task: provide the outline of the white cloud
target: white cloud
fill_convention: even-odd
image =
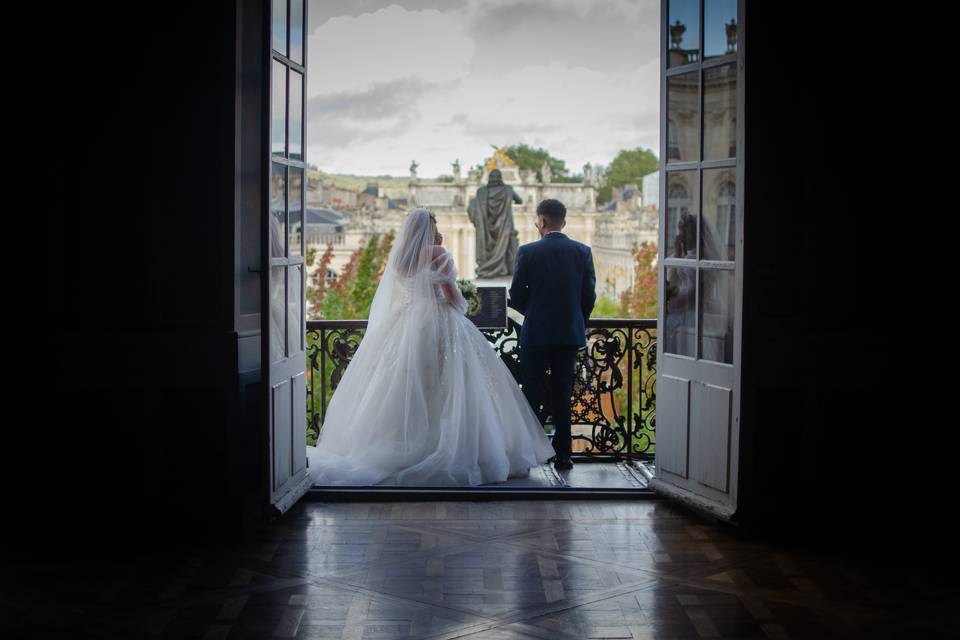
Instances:
[[[447,11],[457,9],[469,0],[319,0],[310,4],[309,18],[311,31],[322,25],[332,18],[348,16],[357,16],[367,13],[371,13],[392,5],[396,5],[408,10],[416,10],[433,9]]]
[[[440,83],[455,80],[463,75],[474,51],[474,42],[463,33],[463,24],[454,13],[444,13],[435,10],[411,11],[392,5],[384,9],[355,17],[339,17],[330,19],[310,35],[310,94],[343,92],[414,76],[426,83]]]
[[[659,34],[659,5],[655,2],[632,0],[471,0],[466,13],[467,31],[476,41],[477,51],[472,63],[472,69],[496,71],[510,65],[543,64],[558,62],[571,66],[583,66],[597,70],[627,71],[656,57]]]
[[[619,149],[643,146],[658,152],[659,67],[656,42],[644,41],[643,32],[656,30],[656,2],[545,2],[541,0],[488,0],[447,11],[410,11],[395,5],[360,15],[330,18],[311,33],[309,79],[310,104],[308,159],[325,170],[337,172],[404,175],[412,159],[419,162],[421,176],[450,173],[450,162],[458,158],[463,166],[472,166],[490,154],[489,144],[526,143],[547,148],[576,172],[586,162],[608,164]],[[567,42],[545,47],[540,36],[551,32]],[[582,39],[573,42],[571,28],[579,31]],[[612,31],[611,25],[618,20],[625,26]]]

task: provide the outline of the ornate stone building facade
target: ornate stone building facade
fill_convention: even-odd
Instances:
[[[337,231],[323,233],[307,230],[308,246],[322,253],[331,243],[335,249],[329,270],[339,274],[357,248],[362,247],[372,235],[398,230],[407,211],[414,206],[427,207],[434,212],[447,249],[454,256],[461,277],[471,279],[476,276],[475,233],[467,214],[467,207],[478,187],[486,183],[490,171],[497,167],[524,202],[512,208],[520,245],[539,239],[535,210],[541,199],[556,198],[567,206],[567,222],[564,232],[572,238],[593,247],[598,293],[615,298],[633,284],[633,246],[644,241],[655,242],[657,237],[657,204],[645,202],[636,186],[614,190],[614,201],[597,210],[598,177],[589,174],[584,182],[554,182],[547,167],[540,172],[543,179],[538,181],[535,172],[520,170],[499,150],[485,162],[483,170],[473,169],[462,175],[458,163],[454,163],[453,179],[422,179],[411,170],[406,201],[389,198],[375,183],[358,193],[312,180],[308,181],[307,208],[328,212],[333,209],[342,216]],[[644,188],[656,192],[656,173],[644,179]]]
[[[598,294],[618,300],[621,293],[632,288],[634,281],[634,265],[633,248],[638,247],[644,242],[657,243],[658,211],[655,186],[651,187],[649,183],[656,183],[658,176],[656,172],[644,177],[644,194],[649,187],[652,197],[650,202],[644,200],[636,186],[632,185],[613,189],[613,201],[607,205],[598,218],[592,246],[596,269]]]

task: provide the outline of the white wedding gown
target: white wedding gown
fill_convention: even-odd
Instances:
[[[520,476],[554,455],[553,447],[510,372],[482,334],[464,314],[467,305],[456,286],[456,271],[451,255],[433,243],[433,229],[429,212],[423,209],[411,210],[394,244],[372,305],[367,330],[331,399],[316,447],[308,447],[309,471],[316,485],[466,486],[503,481],[512,476]]]

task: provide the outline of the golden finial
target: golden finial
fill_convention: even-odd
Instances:
[[[487,161],[484,166],[486,172],[488,173],[496,168],[503,168],[513,166],[515,165],[514,161],[507,155],[504,149],[491,144],[491,147],[495,150],[493,155]]]

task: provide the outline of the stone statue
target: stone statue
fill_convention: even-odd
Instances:
[[[460,182],[461,178],[461,166],[458,158],[452,163],[453,175],[456,182]]]
[[[671,44],[673,49],[680,49],[681,47],[683,35],[687,29],[678,19],[674,25],[668,25],[670,32]]]
[[[409,169],[410,173],[410,177],[413,179],[417,179],[417,170],[419,166],[416,160],[412,161]]]
[[[516,194],[511,186],[503,183],[501,171],[497,168],[489,172],[488,184],[477,188],[476,196],[468,205],[468,215],[476,230],[477,278],[493,278],[512,275],[518,244],[518,238],[514,225],[512,207],[512,203],[523,204],[522,199]]]
[[[730,23],[725,24],[727,43],[726,53],[736,53],[737,33],[737,26],[735,19],[731,18]]]
[[[550,166],[549,162],[545,160],[542,165],[541,170],[542,184],[550,184],[552,181],[552,175]]]

